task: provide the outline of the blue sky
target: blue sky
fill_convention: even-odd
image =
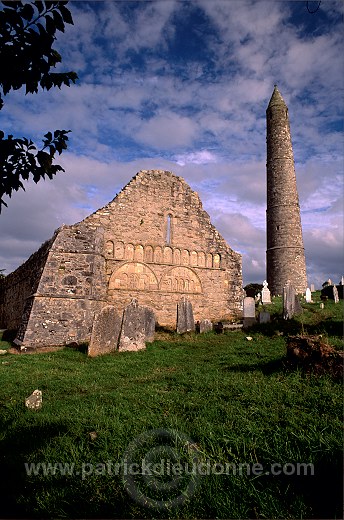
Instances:
[[[51,181],[27,184],[26,192],[15,193],[0,216],[0,267],[9,272],[18,266],[62,225],[75,223],[111,200],[139,169],[165,169],[183,177],[199,194],[213,222],[232,248],[242,254],[244,282],[262,282],[265,277],[266,144],[265,111],[276,82],[289,108],[309,282],[319,287],[329,277],[338,282],[343,272],[343,49],[343,2],[328,1],[308,2],[309,14],[306,1],[192,0],[187,2],[163,0],[159,1],[91,1],[69,2],[75,23],[58,36],[56,45],[63,58],[63,69],[76,71],[80,78],[75,86],[26,96],[20,91],[8,94],[1,115],[1,127],[5,132],[28,136],[37,141],[50,129],[71,129],[69,149],[59,158],[66,171]]]

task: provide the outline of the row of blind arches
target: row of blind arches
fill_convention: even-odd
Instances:
[[[106,242],[105,252],[107,258],[113,258],[117,260],[122,260],[144,262],[151,263],[179,265],[189,265],[197,267],[220,268],[221,264],[221,258],[219,253],[206,253],[202,251],[190,251],[186,249],[173,248],[169,246],[164,247],[147,245],[147,246],[130,244],[125,244],[121,241],[112,241],[110,240]]]

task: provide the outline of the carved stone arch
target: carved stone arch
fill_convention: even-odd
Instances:
[[[176,265],[180,265],[181,261],[181,253],[180,249],[176,248],[173,253],[173,263]]]
[[[198,276],[191,268],[184,266],[176,266],[166,270],[161,279],[160,286],[160,290],[166,292],[196,293],[202,293],[203,291],[201,282]]]
[[[196,251],[192,251],[190,257],[190,265],[193,266],[197,266],[198,264],[198,258],[197,253]]]
[[[145,262],[153,262],[153,247],[149,245],[144,247],[144,256]]]
[[[111,258],[115,257],[114,256],[114,242],[111,240],[107,240],[105,246],[105,251],[106,257]]]
[[[125,252],[125,259],[129,261],[133,261],[134,259],[134,245],[130,243],[126,245]]]
[[[116,289],[129,290],[158,290],[158,281],[154,272],[150,267],[143,263],[137,262],[127,262],[112,273],[109,282],[109,290],[111,291]]]
[[[115,251],[114,255],[116,259],[121,260],[124,258],[124,253],[125,249],[124,242],[122,241],[116,241],[115,244]]]
[[[135,261],[140,262],[142,262],[144,259],[144,250],[142,245],[136,245],[135,248],[135,253],[134,257]]]
[[[211,253],[208,253],[206,256],[206,267],[208,268],[212,268],[213,266],[213,257]]]
[[[167,264],[172,264],[172,257],[173,251],[172,253],[172,248],[168,246],[166,246],[165,248],[164,246],[163,258],[163,262]]]
[[[220,254],[216,253],[215,255],[214,253],[213,260],[213,267],[216,268],[220,268],[221,258]]]
[[[201,267],[205,267],[206,263],[206,259],[205,254],[204,252],[198,252],[198,266]]]
[[[162,263],[162,250],[160,246],[156,246],[154,250],[154,262],[157,263]]]
[[[189,265],[189,257],[190,255],[188,250],[187,249],[183,249],[181,255],[181,264],[184,265]]]

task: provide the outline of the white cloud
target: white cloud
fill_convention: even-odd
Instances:
[[[195,122],[190,118],[181,116],[168,111],[169,112],[162,112],[148,121],[146,122],[142,122],[135,136],[136,140],[154,148],[159,149],[172,150],[179,147],[187,147],[191,145],[195,139],[197,134],[197,127]]]
[[[214,163],[218,162],[217,156],[213,153],[207,150],[200,150],[202,151],[197,151],[189,153],[180,154],[175,156],[175,159],[178,165],[183,166],[187,164],[198,164],[196,165]]]

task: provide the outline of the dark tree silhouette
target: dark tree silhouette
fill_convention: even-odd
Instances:
[[[1,1],[0,10],[0,111],[4,104],[3,98],[12,90],[17,90],[24,86],[27,93],[37,93],[40,88],[48,90],[54,87],[68,86],[76,81],[78,75],[74,72],[51,72],[62,59],[60,55],[53,47],[57,31],[64,32],[65,24],[73,24],[72,16],[67,6],[68,1],[37,1],[30,3],[25,3],[21,1]],[[1,172],[0,195],[0,212],[3,205],[7,206],[3,199],[4,194],[11,197],[13,191],[25,189],[22,180],[28,180],[31,176],[36,183],[41,179],[47,177],[51,179],[58,171],[64,171],[60,165],[53,163],[57,151],[60,155],[67,147],[69,130],[55,130],[44,135],[43,146],[39,149],[31,140],[24,137],[16,138],[11,135],[5,136],[4,132],[0,130],[0,168]]]

